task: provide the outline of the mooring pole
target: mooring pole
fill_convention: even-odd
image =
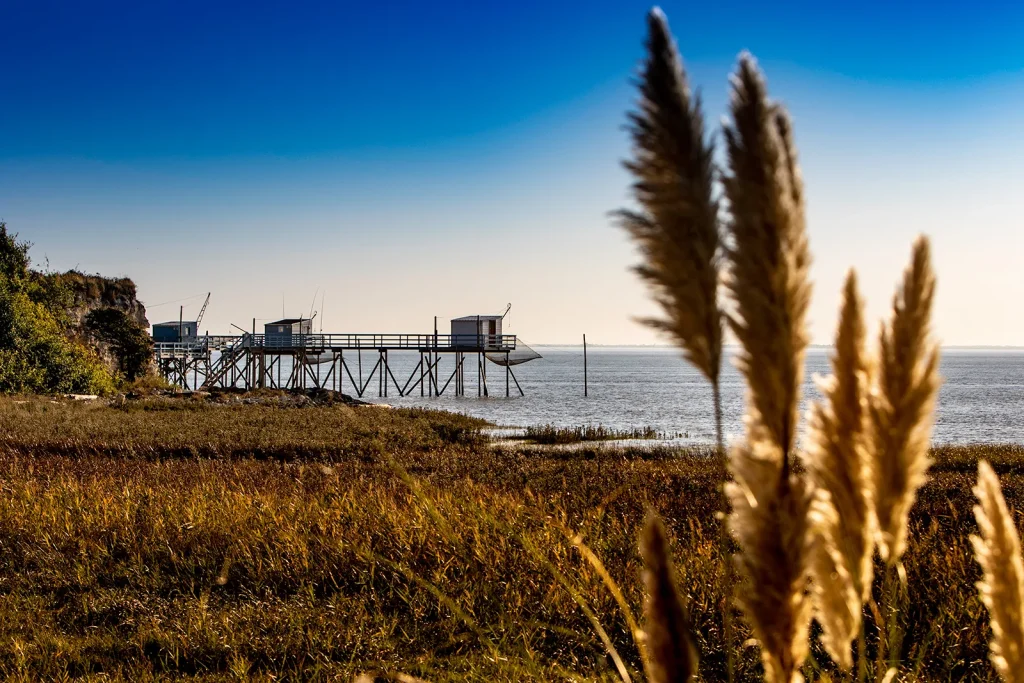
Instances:
[[[586,398],[588,395],[588,386],[587,349],[586,336],[584,333],[583,338],[583,347],[584,369],[584,394]]]

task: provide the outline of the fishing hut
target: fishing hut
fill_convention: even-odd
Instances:
[[[194,341],[198,335],[198,321],[170,321],[168,322],[154,324],[152,335],[154,342],[161,343],[171,343]]]
[[[418,391],[421,396],[440,396],[450,389],[457,397],[466,395],[466,366],[469,359],[477,361],[477,395],[491,396],[487,378],[487,363],[498,365],[505,370],[505,396],[511,396],[513,384],[520,395],[524,394],[512,367],[541,356],[513,336],[502,333],[502,316],[476,315],[451,319],[450,334],[430,333],[314,333],[311,318],[286,318],[265,324],[262,334],[246,332],[237,336],[193,336],[163,341],[157,338],[158,330],[154,325],[154,350],[158,367],[168,380],[185,388],[224,388],[330,389],[344,392],[346,383],[361,398],[375,385],[378,397],[407,396]],[[418,354],[418,362],[403,382],[396,376],[391,358],[396,353]]]
[[[305,335],[312,334],[312,318],[288,318],[268,323],[264,327],[264,337],[268,347],[278,346],[283,347],[291,346]]]

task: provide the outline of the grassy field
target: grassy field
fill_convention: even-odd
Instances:
[[[476,421],[440,413],[345,407],[285,409],[183,402],[125,407],[0,401],[0,679],[53,680],[84,676],[123,681],[196,676],[202,680],[346,680],[363,671],[402,672],[433,680],[604,680],[612,669],[589,612],[632,668],[640,664],[624,615],[580,545],[601,559],[637,614],[642,603],[636,537],[646,509],[656,508],[667,520],[698,635],[704,680],[720,680],[723,665],[718,608],[714,469],[702,451],[586,449],[567,453],[492,448],[475,436]],[[973,585],[979,576],[966,536],[974,530],[971,488],[979,455],[992,459],[1002,476],[1007,500],[1017,510],[1024,499],[1024,451],[1018,447],[938,448],[938,462],[915,510],[907,569],[909,590],[902,655],[904,667],[924,680],[995,680],[987,661],[988,628]],[[755,648],[745,649],[740,664],[740,680],[754,680],[760,668]]]

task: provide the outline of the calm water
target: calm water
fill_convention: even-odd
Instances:
[[[377,399],[375,379],[365,398],[398,406],[421,405],[462,412],[508,426],[551,424],[559,426],[598,425],[619,429],[651,426],[662,432],[698,442],[713,440],[711,393],[705,381],[671,348],[589,348],[589,398],[583,397],[583,355],[580,347],[536,347],[544,358],[513,368],[526,397],[519,397],[512,384],[513,398],[505,398],[505,369],[488,363],[488,377],[492,398],[478,398],[474,358],[467,358],[466,387],[468,396],[455,398],[452,386],[440,399],[415,397]],[[1024,350],[992,350],[948,349],[943,352],[941,371],[944,379],[933,440],[944,443],[1005,442],[1024,443]],[[729,362],[724,369],[723,396],[727,434],[740,434],[744,389],[739,375]],[[817,397],[811,374],[828,372],[828,349],[813,349],[808,353],[806,395]],[[414,354],[394,354],[390,362],[400,384],[404,384],[419,357]],[[451,372],[452,359],[442,358],[442,385]],[[372,368],[371,352],[363,355],[365,374]],[[344,390],[353,393],[346,376]]]

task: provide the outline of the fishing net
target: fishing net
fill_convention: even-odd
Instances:
[[[507,353],[491,352],[485,353],[486,358],[497,365],[504,367],[518,365],[536,359],[542,358],[542,356],[529,346],[517,340],[515,349]]]

